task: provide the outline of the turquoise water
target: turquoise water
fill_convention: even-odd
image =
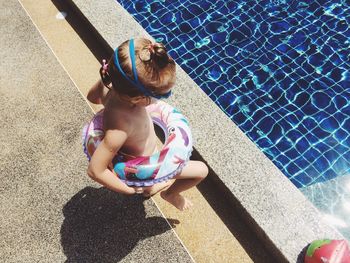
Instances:
[[[328,201],[331,191],[319,186],[328,181],[334,182],[332,188],[337,187],[336,195],[342,205],[335,210],[342,209],[342,217],[347,223],[349,216],[350,191],[345,187],[338,187],[336,182],[350,177],[350,51],[350,0],[320,1],[290,1],[286,0],[274,1],[236,1],[180,0],[168,1],[143,0],[135,1],[117,0],[153,37],[166,44],[171,55],[176,61],[206,93],[274,163],[285,175],[311,199],[317,199],[317,203],[327,203],[320,201],[320,195]],[[319,189],[316,195],[315,189]]]

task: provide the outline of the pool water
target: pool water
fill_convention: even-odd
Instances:
[[[337,209],[319,206],[325,213],[338,216],[345,222],[350,218],[350,190],[343,185],[350,184],[350,45],[350,0],[289,1],[285,0],[242,1],[176,0],[141,0],[137,1],[117,0],[153,37],[167,46],[171,55],[176,61],[206,93],[274,163],[282,172],[316,204],[334,203],[334,190],[338,204]],[[341,228],[350,238],[350,226],[346,222]],[[341,214],[334,211],[341,209]]]

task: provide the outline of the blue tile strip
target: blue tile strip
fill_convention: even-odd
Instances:
[[[350,90],[350,40],[350,0],[326,0],[304,2],[287,0],[238,1],[178,0],[141,0],[137,1],[117,0],[155,39],[167,45],[173,58],[210,97],[260,148],[297,187],[304,187],[350,173]]]

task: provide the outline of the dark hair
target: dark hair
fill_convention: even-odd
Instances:
[[[175,84],[175,62],[168,54],[164,45],[160,43],[152,43],[149,39],[140,38],[134,40],[135,44],[135,60],[138,78],[144,87],[154,93],[161,94],[168,90]],[[119,93],[133,97],[145,95],[141,91],[126,79],[119,71],[114,63],[114,55],[117,55],[121,68],[130,79],[133,79],[132,67],[129,52],[129,40],[122,43],[118,48],[118,54],[113,54],[108,63],[108,69],[106,73],[102,66],[100,70],[102,81],[106,86],[112,84],[112,87]]]

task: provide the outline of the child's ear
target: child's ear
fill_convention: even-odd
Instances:
[[[138,96],[136,97],[131,97],[130,100],[131,103],[136,104],[139,102],[141,102],[139,101],[143,99],[143,97],[142,96]]]
[[[149,103],[149,98],[145,96],[139,96],[131,98],[130,102],[133,104],[142,106],[143,105],[148,105]]]

